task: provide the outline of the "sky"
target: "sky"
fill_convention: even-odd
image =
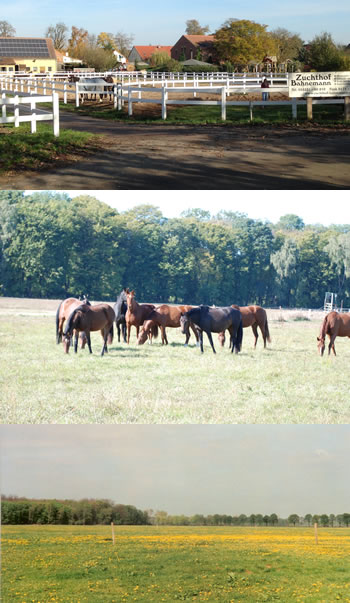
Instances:
[[[141,509],[164,510],[171,514],[222,513],[235,515],[256,513],[269,514],[274,512],[284,518],[293,513],[304,515],[308,513],[341,513],[349,511],[350,481],[347,477],[350,457],[350,425],[9,425],[0,427],[1,493],[40,498],[107,498],[121,504],[131,504]]]
[[[204,3],[197,0],[192,0],[190,9],[187,1],[181,0],[171,3],[165,3],[159,0],[149,3],[139,0],[134,0],[131,5],[120,0],[77,0],[73,2],[62,0],[58,3],[50,0],[14,0],[6,5],[6,10],[2,11],[1,18],[10,22],[15,27],[17,36],[43,36],[47,27],[63,21],[70,29],[72,25],[83,28],[96,35],[103,31],[115,33],[121,31],[127,34],[134,34],[134,45],[154,44],[173,45],[185,31],[185,24],[188,19],[196,19],[203,25],[209,25],[211,32],[215,32],[228,18],[247,19],[268,25],[269,30],[282,27],[300,35],[306,41],[325,31],[330,32],[337,43],[350,44],[350,4],[348,0],[338,0],[334,4],[326,0],[286,0],[279,2],[275,0],[252,1],[238,0],[233,4],[228,0],[218,0],[214,3]]]
[[[170,218],[180,216],[181,212],[191,208],[199,208],[209,211],[213,216],[221,210],[235,211],[247,214],[249,218],[265,220],[276,223],[282,215],[292,213],[302,218],[305,224],[322,224],[326,226],[333,223],[350,224],[350,207],[348,191],[338,191],[332,194],[336,200],[338,220],[331,209],[329,193],[322,191],[274,191],[270,192],[262,191],[253,192],[247,191],[139,191],[65,190],[57,193],[66,193],[71,197],[82,195],[90,195],[110,205],[119,212],[125,211],[140,204],[151,204],[159,207],[165,217]],[[27,190],[27,195],[35,192]]]

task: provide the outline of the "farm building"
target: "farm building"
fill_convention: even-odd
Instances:
[[[158,52],[167,53],[171,58],[171,52],[172,46],[150,45],[147,46],[134,46],[131,51],[128,57],[128,61],[134,63],[136,62],[141,63],[148,63],[152,55]]]
[[[63,53],[55,49],[55,51],[57,62],[57,69],[60,70],[68,70],[75,67],[79,67],[83,62],[82,60],[73,58],[68,55],[68,52]]]
[[[35,38],[13,37],[0,37],[0,71],[11,72],[21,71],[43,73],[51,71],[53,72],[57,70],[57,62],[56,55],[52,39],[48,38]]]
[[[183,35],[171,49],[171,57],[177,61],[182,60],[196,59],[211,63],[213,60],[215,53],[214,44],[215,36],[211,35]]]

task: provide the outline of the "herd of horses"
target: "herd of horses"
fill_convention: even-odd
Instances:
[[[108,96],[110,101],[113,100],[113,91],[114,85],[118,80],[110,75],[103,77],[85,78],[78,75],[70,75],[68,81],[71,83],[80,82],[80,91],[81,91],[79,96],[81,104],[90,97],[90,100],[97,100],[98,96],[101,103]]]
[[[125,288],[119,295],[113,308],[108,303],[101,303],[92,306],[87,299],[68,298],[60,303],[56,313],[56,343],[63,341],[64,350],[67,354],[74,342],[74,351],[77,352],[79,336],[82,349],[87,345],[92,354],[90,332],[100,330],[103,342],[101,355],[108,351],[108,346],[113,342],[115,322],[120,343],[121,335],[124,342],[129,344],[131,327],[135,326],[138,344],[142,346],[148,339],[151,344],[153,338],[157,338],[160,330],[162,344],[168,344],[166,328],[179,328],[186,337],[184,345],[188,344],[192,331],[203,354],[203,331],[207,334],[212,350],[216,353],[211,333],[218,333],[218,339],[221,346],[225,345],[225,331],[229,331],[231,352],[240,353],[244,328],[251,327],[254,335],[254,348],[256,348],[259,328],[263,339],[264,347],[271,341],[266,311],[260,306],[254,305],[243,307],[235,305],[224,307],[178,305],[138,303],[135,298],[135,292]],[[326,335],[329,337],[328,355],[332,351],[336,355],[334,343],[336,337],[350,337],[350,316],[333,311],[326,316],[322,324],[318,342],[319,355],[324,355]]]

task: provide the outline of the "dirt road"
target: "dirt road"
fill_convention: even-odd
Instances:
[[[337,130],[324,128],[319,130],[312,126],[308,129],[268,127],[226,126],[193,126],[125,124],[66,113],[61,113],[61,127],[88,131],[105,136],[106,149],[94,155],[74,162],[55,164],[51,170],[22,172],[0,177],[1,189],[67,190],[128,189],[166,190],[177,189],[269,189],[273,190],[304,189],[348,189],[350,185],[350,131],[346,128]]]

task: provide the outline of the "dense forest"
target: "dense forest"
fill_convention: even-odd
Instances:
[[[350,513],[322,515],[308,513],[303,517],[293,513],[287,518],[280,518],[274,513],[269,515],[255,514],[234,516],[225,514],[216,514],[210,515],[196,514],[192,516],[180,515],[171,515],[164,511],[155,511],[151,510],[141,511],[130,505],[116,504],[110,500],[102,499],[63,500],[49,499],[38,500],[12,496],[4,496],[1,505],[1,524],[36,524],[91,525],[102,524],[106,525],[113,522],[117,525],[141,525],[206,526],[282,526],[293,525],[310,526],[316,523],[324,527],[348,527],[350,523]]]
[[[37,192],[30,196],[21,191],[0,191],[0,295],[5,296],[58,299],[86,294],[93,300],[114,301],[123,287],[135,288],[137,301],[227,305],[233,303],[243,305],[255,303],[271,307],[281,306],[288,307],[321,308],[326,290],[336,292],[347,308],[350,295],[350,225],[305,225],[300,217],[290,214],[282,216],[276,224],[248,218],[244,213],[220,211],[214,216],[202,209],[193,209],[183,213],[180,218],[168,219],[154,205],[141,205],[121,213],[91,196],[70,197],[61,193]]]

